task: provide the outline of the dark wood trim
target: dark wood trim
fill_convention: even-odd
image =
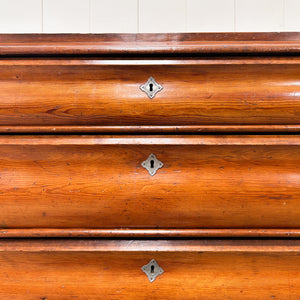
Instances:
[[[155,126],[151,125],[147,126],[144,125],[140,126],[75,126],[70,126],[0,126],[0,133],[13,133],[17,134],[19,133],[34,134],[43,133],[48,134],[54,133],[58,134],[83,133],[93,133],[97,134],[106,133],[116,134],[121,133],[127,133],[131,134],[138,133],[189,133],[193,134],[194,133],[247,133],[274,133],[289,132],[300,133],[300,125],[201,125],[179,126]]]
[[[192,33],[186,32],[188,33],[137,33],[139,34],[131,33],[117,33],[95,34],[18,34],[0,34],[0,43],[10,43],[19,42],[26,43],[30,42],[34,43],[53,42],[88,42],[126,42],[130,43],[147,41],[152,42],[156,41],[161,42],[175,41],[178,42],[187,42],[203,40],[204,41],[300,41],[300,32],[222,32],[200,33],[196,32]]]
[[[228,54],[271,53],[279,53],[283,54],[300,53],[300,32],[289,32],[287,33],[191,33],[157,34],[87,34],[83,35],[77,34],[28,34],[22,35],[18,34],[10,35],[4,34],[0,35],[0,56],[37,56],[66,55],[70,56],[87,55],[115,55],[122,54],[122,56],[131,55],[157,55],[166,54],[170,55],[179,54],[199,55],[208,54],[220,54],[224,55]]]
[[[243,238],[241,237],[250,238],[254,237],[271,238],[296,238],[300,237],[300,229],[251,229],[106,229],[72,228],[30,228],[26,229],[4,229],[0,230],[0,238],[59,238],[57,237],[66,238],[146,238],[206,238]]]
[[[2,58],[1,62],[1,66],[60,66],[127,66],[151,66],[149,67],[158,66],[177,66],[182,65],[188,67],[197,66],[237,65],[300,65],[300,56],[262,56],[258,57],[250,56],[232,56],[228,57],[220,55],[221,56],[207,57],[168,57],[167,55],[162,57],[131,57],[133,58],[125,57],[109,57],[105,58],[97,57],[38,57],[33,58],[29,57],[7,58]]]

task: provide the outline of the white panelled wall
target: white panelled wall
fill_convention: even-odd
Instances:
[[[300,31],[300,0],[0,0],[0,33],[109,33],[164,32],[217,32],[278,31]]]

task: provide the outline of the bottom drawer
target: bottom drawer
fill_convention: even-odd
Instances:
[[[152,240],[142,240],[138,241],[128,240],[25,240],[0,240],[0,299],[160,299],[295,299],[299,299],[300,291],[300,240],[295,240],[172,240],[168,241]],[[141,268],[148,263],[154,258],[164,272],[151,283]],[[155,273],[157,269],[152,270],[150,265],[149,271]]]

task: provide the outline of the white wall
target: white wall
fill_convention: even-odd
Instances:
[[[127,32],[131,33],[142,32],[198,32],[253,31],[300,31],[300,0],[0,0],[0,33],[92,33]]]

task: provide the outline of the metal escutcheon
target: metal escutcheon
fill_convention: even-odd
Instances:
[[[158,169],[162,168],[164,165],[161,161],[157,159],[155,155],[152,153],[151,153],[148,158],[144,161],[143,161],[141,165],[148,171],[151,176],[155,175]]]
[[[151,283],[158,277],[156,276],[158,276],[165,272],[164,271],[158,264],[155,259],[153,259],[146,265],[145,265],[141,268],[143,272],[147,275],[148,278]]]
[[[157,93],[163,89],[163,87],[159,84],[157,83],[153,77],[150,77],[146,83],[140,86],[140,89],[147,94],[147,95],[150,99],[154,98]]]

